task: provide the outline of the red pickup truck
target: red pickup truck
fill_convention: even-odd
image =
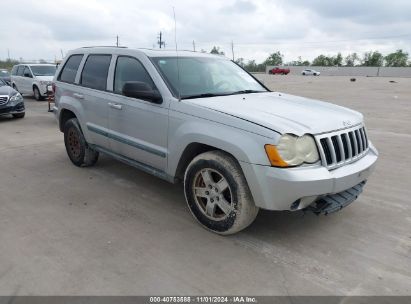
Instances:
[[[290,73],[290,69],[286,68],[274,67],[274,68],[269,70],[268,73],[271,74],[277,74],[286,75]]]

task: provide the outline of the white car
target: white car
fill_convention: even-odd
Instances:
[[[319,76],[320,74],[320,72],[310,69],[306,69],[301,72],[301,73],[303,76],[308,75]]]
[[[52,84],[53,77],[56,71],[56,65],[52,64],[20,64],[14,66],[11,73],[11,86],[16,90],[22,94],[34,96],[36,100],[42,100],[47,94],[47,86]]]

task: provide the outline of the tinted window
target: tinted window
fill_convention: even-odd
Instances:
[[[18,66],[17,75],[19,76],[23,76],[23,74],[24,66]]]
[[[64,82],[73,83],[74,83],[78,68],[83,57],[83,55],[72,55],[67,61],[60,75],[59,80]]]
[[[119,57],[117,60],[114,82],[114,92],[122,94],[122,89],[124,85],[127,81],[138,81],[147,83],[152,89],[156,88],[154,84],[148,73],[143,66],[139,61],[133,58],[129,57]]]
[[[31,66],[31,68],[32,71],[35,76],[54,76],[54,75],[56,71],[56,66],[54,65],[38,65],[34,66],[35,65]]]
[[[81,81],[81,85],[91,88],[101,90],[105,90],[106,88],[108,71],[111,59],[111,55],[90,55],[87,59],[82,72]]]

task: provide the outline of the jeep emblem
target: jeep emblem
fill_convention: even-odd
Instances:
[[[351,122],[348,120],[344,121],[343,120],[343,125],[346,126],[351,126]]]

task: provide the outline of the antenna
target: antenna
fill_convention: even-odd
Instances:
[[[180,73],[179,60],[177,42],[177,37],[176,20],[175,9],[173,6],[174,27],[175,25],[174,32],[175,43],[176,57],[177,69],[178,87],[179,85],[178,92],[178,100],[181,101],[180,84]]]

